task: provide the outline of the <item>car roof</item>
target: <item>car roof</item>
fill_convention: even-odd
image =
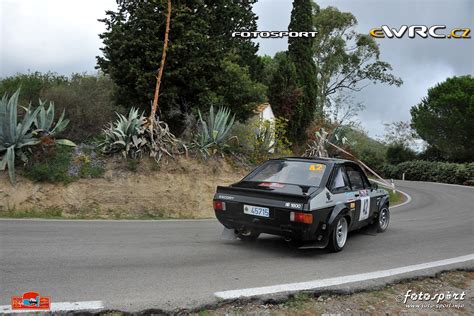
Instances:
[[[343,159],[335,158],[315,157],[283,157],[281,158],[277,158],[281,160],[298,161],[310,161],[326,163],[338,164],[343,163],[357,163],[354,161]]]

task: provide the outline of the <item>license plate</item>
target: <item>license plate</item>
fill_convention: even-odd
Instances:
[[[263,217],[269,217],[270,215],[269,208],[256,206],[248,205],[244,205],[244,213],[246,214]]]

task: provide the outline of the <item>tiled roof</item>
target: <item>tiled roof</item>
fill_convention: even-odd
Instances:
[[[271,106],[268,102],[264,102],[266,103],[263,103],[257,106],[257,108],[253,111],[258,114],[258,113],[262,113],[267,107]]]

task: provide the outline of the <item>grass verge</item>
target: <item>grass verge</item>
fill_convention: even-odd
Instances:
[[[389,188],[383,188],[386,189],[388,191],[389,195],[390,206],[392,206],[403,203],[406,199],[406,197],[401,193],[397,191],[394,192],[393,189]]]
[[[21,210],[11,209],[6,211],[0,211],[0,218],[24,218],[47,219],[57,219],[80,220],[88,219],[93,220],[158,220],[181,219],[196,219],[192,217],[180,215],[176,217],[167,216],[162,213],[143,212],[139,214],[129,214],[121,212],[116,212],[111,210],[103,212],[96,210],[87,210],[89,211],[80,210],[73,214],[67,213],[60,209],[32,210]]]

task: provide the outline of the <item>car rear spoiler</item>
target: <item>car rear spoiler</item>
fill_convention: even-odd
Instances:
[[[235,187],[231,187],[217,186],[217,193],[230,194],[235,194],[239,195],[240,194],[248,196],[257,197],[267,197],[265,198],[271,197],[276,199],[285,200],[292,201],[290,202],[308,203],[311,195],[303,194],[295,194],[280,192],[269,191],[258,189],[247,188]]]

